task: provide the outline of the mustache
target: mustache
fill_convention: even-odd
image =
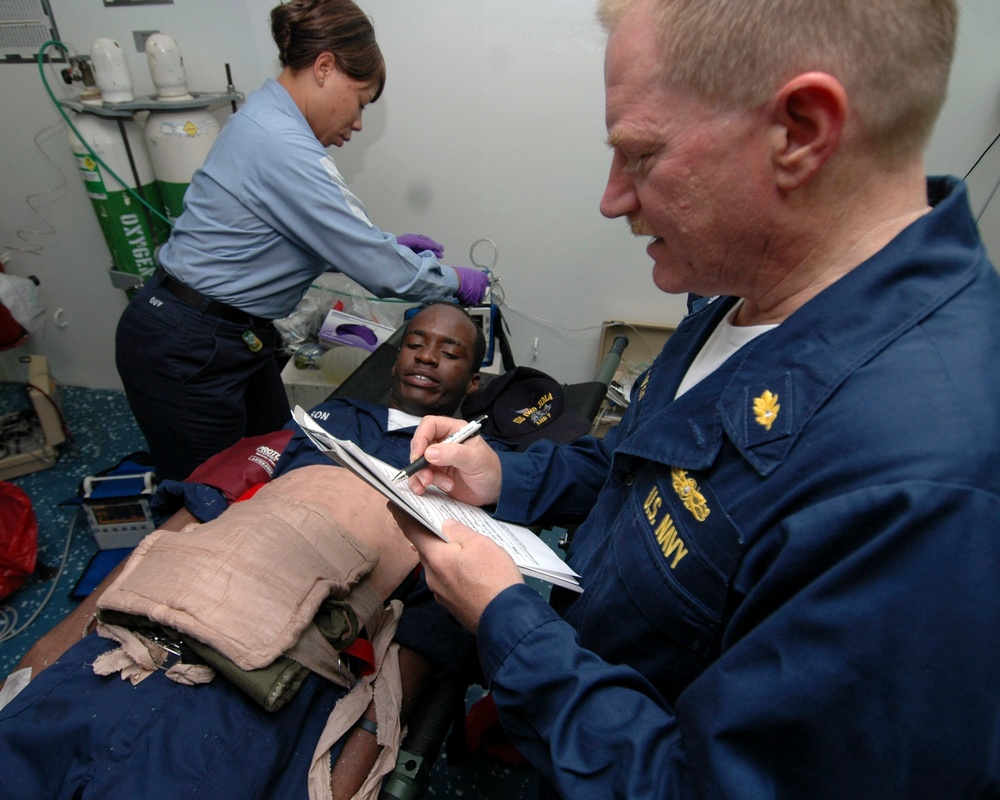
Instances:
[[[633,217],[628,219],[629,226],[632,234],[638,237],[649,236],[655,238],[656,234],[650,226],[642,220]]]

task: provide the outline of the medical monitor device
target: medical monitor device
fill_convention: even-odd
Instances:
[[[129,474],[89,476],[84,479],[82,504],[89,528],[101,550],[134,547],[156,527],[147,501],[155,489],[155,476],[153,471],[140,471]]]

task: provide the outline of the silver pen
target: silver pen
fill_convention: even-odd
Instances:
[[[476,418],[444,439],[440,444],[459,443],[463,442],[480,432],[487,415],[483,415]],[[429,465],[424,456],[420,457],[398,472],[393,478],[393,482],[397,482],[402,479],[410,476]]]

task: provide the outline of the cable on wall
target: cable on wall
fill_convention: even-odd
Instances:
[[[963,181],[967,180],[987,155],[1000,140],[1000,133],[998,133],[990,143],[983,151],[963,177]],[[975,216],[976,222],[979,223],[988,207],[994,198],[1000,188],[1000,178],[999,176],[983,205]]]
[[[41,199],[63,192],[67,185],[67,177],[45,151],[41,141],[55,132],[61,132],[63,128],[61,122],[44,127],[33,138],[34,145],[50,168],[58,176],[59,182],[54,188],[26,196],[24,202],[44,227],[39,229],[33,228],[22,228],[16,231],[14,237],[25,246],[5,245],[0,256],[0,261],[6,261],[14,252],[29,255],[41,255],[45,246],[29,237],[48,236],[54,235],[57,231],[40,211]]]

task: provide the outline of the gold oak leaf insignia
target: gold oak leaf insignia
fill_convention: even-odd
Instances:
[[[757,423],[769,431],[777,417],[780,407],[778,400],[778,395],[773,393],[769,390],[765,390],[761,396],[754,399],[753,404],[754,413]]]

